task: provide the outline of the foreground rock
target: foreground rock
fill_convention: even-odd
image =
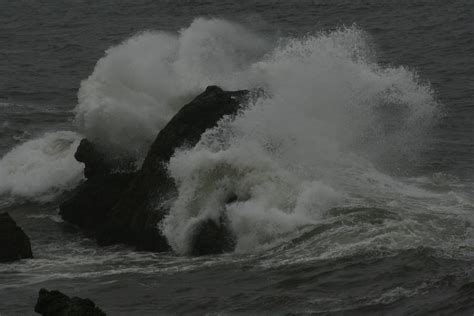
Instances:
[[[119,243],[134,245],[140,250],[159,251],[169,251],[168,243],[156,226],[169,212],[169,202],[176,194],[175,182],[168,176],[166,166],[176,149],[184,146],[193,147],[200,139],[203,132],[216,126],[219,120],[226,115],[235,115],[248,96],[248,91],[227,92],[215,86],[210,86],[192,101],[183,107],[159,133],[151,147],[141,169],[135,174],[128,173],[124,175],[113,173],[93,145],[84,140],[79,147],[76,158],[86,164],[85,174],[88,179],[78,191],[77,195],[61,205],[61,214],[63,218],[93,233],[101,245],[109,245]],[[196,244],[199,249],[194,254],[206,254],[227,251],[232,245],[227,235],[227,230],[219,224],[207,222],[201,225],[196,232]],[[215,247],[205,248],[212,244],[212,239],[225,236],[225,242],[217,242]]]
[[[26,258],[33,258],[30,241],[28,237],[21,228],[17,226],[15,222],[8,213],[0,213],[0,262],[10,262]]]
[[[70,298],[64,294],[58,291],[49,291],[45,289],[41,289],[39,292],[39,296],[35,308],[35,312],[45,316],[85,316],[83,315],[92,316],[105,316],[106,314],[89,299],[84,299],[76,297]]]

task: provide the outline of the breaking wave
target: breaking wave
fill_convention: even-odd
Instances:
[[[91,76],[82,82],[75,111],[79,132],[109,150],[142,159],[157,133],[182,106],[209,85],[217,85],[227,90],[258,89],[264,92],[247,103],[245,109],[234,121],[223,119],[216,128],[206,131],[195,148],[178,150],[169,162],[169,172],[178,186],[178,194],[168,215],[160,227],[175,251],[187,254],[196,225],[209,218],[220,224],[223,217],[236,239],[236,252],[243,252],[272,247],[294,237],[295,232],[326,223],[333,209],[365,207],[371,215],[378,208],[393,212],[397,209],[432,212],[434,203],[440,205],[453,198],[434,194],[389,175],[388,170],[403,173],[405,167],[415,162],[440,111],[431,86],[420,79],[414,71],[404,67],[378,64],[370,36],[355,26],[293,38],[283,38],[273,41],[232,22],[200,18],[176,34],[157,31],[143,32],[107,50],[105,56],[99,60]],[[58,132],[20,145],[0,160],[0,192],[27,197],[48,197],[77,184],[81,177],[82,166],[73,159],[80,137],[72,132]],[[406,225],[400,224],[397,229],[405,229]],[[378,238],[374,230],[371,240]]]
[[[57,131],[59,132],[47,133],[39,138],[30,140],[14,148],[0,159],[0,195],[7,195],[41,201],[47,201],[52,199],[65,190],[74,188],[82,179],[83,165],[75,160],[74,155],[80,141],[80,136],[74,132],[64,131]]]
[[[240,26],[226,21],[214,19],[196,19],[189,27],[180,31],[177,35],[158,31],[141,33],[112,48],[108,49],[105,56],[98,62],[91,76],[82,82],[78,95],[79,103],[76,109],[76,120],[80,131],[93,141],[133,156],[142,157],[158,132],[182,106],[209,85],[216,84],[226,88],[237,87],[233,83],[240,72],[245,72],[250,64],[258,60],[268,49],[267,41]]]
[[[178,151],[169,163],[169,172],[178,186],[178,194],[168,215],[160,227],[174,250],[180,253],[188,253],[195,228],[200,222],[210,218],[220,224],[223,217],[236,239],[236,252],[246,252],[271,247],[301,228],[324,222],[331,208],[356,206],[409,209],[419,207],[430,193],[406,184],[387,174],[386,169],[403,173],[405,167],[415,162],[430,130],[439,115],[439,106],[430,85],[422,81],[415,72],[402,66],[378,65],[370,36],[356,26],[344,27],[334,31],[311,34],[298,38],[283,38],[273,41],[232,22],[216,19],[199,18],[175,34],[157,31],[141,33],[110,49],[97,64],[92,75],[82,83],[76,113],[79,130],[90,139],[123,153],[141,158],[158,132],[182,105],[209,85],[218,85],[227,90],[260,89],[265,92],[248,103],[244,112],[233,121],[222,120],[218,127],[205,133],[199,144],[192,149]]]
[[[367,34],[355,26],[330,32],[282,40],[256,62],[249,61],[245,70],[237,74],[231,84],[242,83],[233,88],[262,88],[266,93],[248,103],[245,111],[233,121],[222,121],[218,127],[205,133],[196,148],[178,151],[169,163],[169,172],[178,185],[178,195],[161,228],[174,250],[184,254],[189,252],[190,243],[197,225],[208,218],[222,224],[223,217],[236,239],[236,252],[247,252],[274,246],[299,229],[322,222],[331,208],[356,206],[392,208],[396,200],[398,208],[409,209],[412,199],[423,200],[428,193],[411,188],[383,172],[384,169],[402,168],[415,159],[425,141],[425,136],[439,114],[439,107],[429,85],[420,81],[415,73],[404,67],[385,67],[376,63]]]

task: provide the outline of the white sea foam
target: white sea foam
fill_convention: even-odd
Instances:
[[[368,201],[390,201],[407,191],[401,183],[378,171],[375,166],[380,167],[414,154],[423,140],[423,134],[436,118],[438,106],[428,85],[421,83],[415,74],[403,67],[382,67],[374,62],[366,34],[355,27],[298,39],[288,39],[256,62],[250,63],[245,73],[248,85],[239,88],[264,88],[266,94],[251,103],[246,111],[232,122],[224,121],[215,129],[206,133],[195,148],[176,153],[169,163],[169,172],[178,185],[179,194],[162,226],[163,231],[174,250],[180,253],[189,252],[189,243],[197,223],[206,218],[217,220],[224,213],[237,240],[236,252],[246,252],[272,245],[297,228],[317,223],[329,208],[350,203],[351,199],[362,196]],[[225,204],[231,194],[237,195],[237,202]],[[233,82],[242,82],[240,76]]]
[[[74,159],[74,154],[79,144],[80,136],[74,132],[64,131],[60,131],[52,133],[47,133],[43,136],[39,138],[31,140],[17,146],[0,159],[0,195],[7,195],[14,196],[42,201],[48,200],[67,189],[73,188],[82,178],[83,165]]]
[[[340,205],[370,205],[407,207],[407,203],[420,207],[420,200],[434,197],[424,190],[408,186],[379,171],[415,155],[423,142],[425,133],[437,118],[438,106],[429,84],[422,82],[414,72],[404,67],[382,66],[377,63],[367,34],[355,26],[298,38],[287,38],[274,42],[229,21],[199,18],[176,34],[154,31],[141,33],[108,50],[103,58],[99,60],[91,76],[82,82],[75,112],[79,131],[93,141],[141,159],[157,133],[184,103],[200,92],[208,85],[215,84],[229,90],[242,89],[263,89],[265,94],[251,101],[245,111],[233,121],[222,120],[217,128],[207,131],[195,148],[178,151],[170,161],[169,172],[178,185],[178,195],[161,227],[172,247],[179,253],[187,253],[193,231],[199,221],[209,218],[216,220],[223,215],[237,239],[237,252],[246,252],[270,247],[301,227],[321,222],[329,208]],[[79,137],[71,133],[59,133],[25,143],[5,156],[0,163],[0,192],[30,197],[41,196],[60,191],[77,183],[81,167],[72,157]],[[68,145],[55,152],[58,134]]]
[[[209,85],[216,83],[230,89],[233,82],[241,71],[267,51],[268,45],[265,40],[256,36],[242,27],[226,21],[214,19],[197,19],[187,28],[181,30],[177,35],[158,31],[141,33],[112,48],[108,49],[105,56],[97,64],[91,76],[82,82],[78,96],[79,100],[76,110],[76,120],[79,128],[89,139],[133,155],[142,156],[159,131],[179,109],[183,105]]]

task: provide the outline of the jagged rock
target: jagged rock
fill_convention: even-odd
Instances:
[[[181,109],[159,133],[151,147],[141,169],[132,181],[130,186],[112,210],[107,222],[99,236],[99,244],[106,245],[116,243],[126,243],[136,245],[138,249],[156,251],[168,251],[169,247],[165,238],[158,229],[157,225],[169,211],[169,202],[176,194],[176,188],[174,183],[167,173],[166,165],[177,148],[184,146],[192,147],[198,142],[203,132],[216,126],[218,121],[225,115],[235,115],[248,95],[248,91],[227,92],[216,86],[210,86],[201,94]]]
[[[105,316],[106,314],[89,299],[84,299],[76,297],[70,298],[66,295],[56,290],[49,291],[45,289],[41,289],[39,292],[39,296],[35,308],[35,312],[45,316]]]
[[[26,258],[33,258],[30,241],[28,237],[21,228],[17,226],[15,222],[8,213],[0,213],[0,262],[9,262],[18,260]]]

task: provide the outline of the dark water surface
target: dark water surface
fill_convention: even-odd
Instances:
[[[403,66],[417,73],[422,81],[430,83],[441,109],[441,116],[430,133],[429,144],[416,164],[397,173],[412,185],[403,190],[413,193],[413,200],[398,192],[388,192],[408,203],[375,209],[379,204],[352,205],[341,211],[329,212],[320,224],[306,226],[284,238],[283,242],[262,251],[197,258],[167,254],[138,253],[123,247],[100,248],[62,221],[57,214],[58,200],[42,203],[5,194],[0,199],[0,211],[8,211],[31,238],[35,259],[0,265],[0,315],[33,315],[33,307],[40,288],[58,289],[68,294],[91,298],[110,315],[205,314],[309,314],[472,315],[474,311],[474,230],[472,226],[474,205],[474,1],[161,1],[40,1],[0,1],[0,156],[8,153],[13,147],[47,132],[75,129],[73,120],[79,84],[93,72],[96,63],[108,48],[139,32],[147,30],[177,31],[189,26],[196,17],[215,17],[236,22],[268,38],[300,37],[355,24],[368,34],[378,65]]]

